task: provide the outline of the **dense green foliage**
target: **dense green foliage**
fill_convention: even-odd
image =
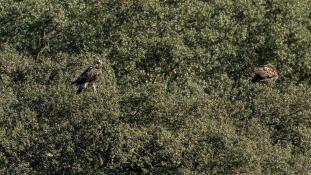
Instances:
[[[311,0],[303,0],[178,0],[0,0],[0,174],[255,174],[309,174],[311,167]],[[98,56],[104,61],[103,75],[96,94],[90,89],[79,95],[75,95],[75,87],[69,84]],[[251,80],[254,66],[268,63],[275,64],[283,78],[278,84],[253,84]]]

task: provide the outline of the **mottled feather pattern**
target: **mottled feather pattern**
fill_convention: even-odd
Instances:
[[[102,73],[102,68],[101,63],[102,62],[98,61],[96,63],[85,70],[72,84],[76,84],[76,85],[78,89],[77,93],[83,92],[81,91],[91,85],[93,86],[94,90],[95,91],[96,91],[95,82],[99,80]]]
[[[253,78],[253,82],[266,81],[274,81],[278,80],[279,76],[277,71],[275,67],[273,65],[269,64],[265,65],[264,65],[260,67],[255,68],[254,73],[255,73],[255,77]]]

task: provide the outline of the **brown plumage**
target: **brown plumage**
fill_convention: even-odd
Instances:
[[[257,66],[254,70],[255,75],[253,79],[251,80],[254,82],[274,82],[278,80],[279,79],[279,75],[276,69],[273,65],[269,64],[258,67]]]
[[[96,85],[95,83],[99,80],[102,73],[102,64],[100,60],[97,60],[95,64],[89,67],[74,81],[71,83],[76,85],[78,89],[77,90],[77,94],[81,93],[81,92],[89,86],[92,86],[94,90],[95,93],[96,91]]]

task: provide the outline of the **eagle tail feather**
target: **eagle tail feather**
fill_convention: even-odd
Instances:
[[[78,88],[77,92],[75,93],[80,94],[82,92],[83,88]]]

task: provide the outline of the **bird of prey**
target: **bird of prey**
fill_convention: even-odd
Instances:
[[[71,83],[76,85],[78,89],[77,90],[77,94],[81,93],[81,92],[89,86],[92,86],[95,93],[96,91],[96,85],[95,83],[99,80],[102,73],[102,62],[99,60],[97,60],[94,65],[93,65],[89,67],[74,81]]]
[[[278,80],[279,79],[279,75],[276,69],[273,65],[269,64],[267,64],[260,67],[256,67],[254,70],[255,75],[252,80],[254,82],[274,82]]]

